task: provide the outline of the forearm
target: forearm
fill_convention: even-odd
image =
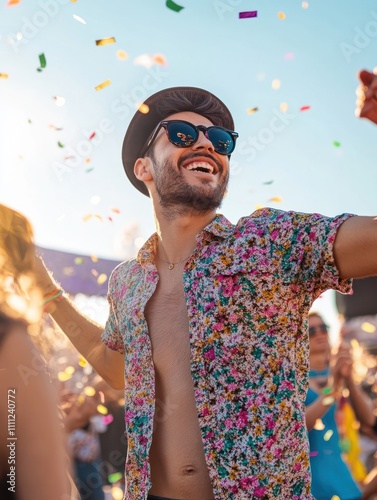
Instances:
[[[363,392],[358,385],[356,385],[352,377],[351,377],[346,381],[346,385],[349,391],[349,396],[350,402],[355,413],[357,420],[362,424],[369,426],[373,426],[375,422],[375,417],[373,413],[373,409],[371,403]]]
[[[326,413],[329,409],[331,405],[335,400],[334,396],[330,394],[320,394],[319,396],[313,403],[306,407],[305,414],[306,420],[306,424],[308,431],[312,430],[317,420],[322,418]]]

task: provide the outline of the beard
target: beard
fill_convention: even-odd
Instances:
[[[162,164],[158,164],[151,150],[150,157],[153,163],[155,175],[154,179],[156,190],[159,196],[161,206],[164,210],[165,216],[170,220],[181,215],[202,215],[210,212],[220,207],[226,192],[229,178],[229,172],[224,174],[222,164],[217,161],[214,157],[208,154],[203,154],[191,153],[181,158],[178,163],[178,172],[173,162],[169,160]],[[186,160],[190,158],[195,158],[196,156],[207,157],[216,162],[218,168],[219,182],[215,188],[211,187],[203,178],[201,185],[192,185],[188,183],[182,174],[180,165]]]

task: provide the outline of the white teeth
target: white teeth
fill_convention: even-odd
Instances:
[[[198,171],[202,171],[207,172],[212,174],[213,172],[213,166],[206,162],[192,162],[194,163],[189,163],[186,167],[186,169],[191,171],[193,170]]]

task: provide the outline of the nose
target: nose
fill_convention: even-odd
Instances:
[[[198,138],[194,145],[191,147],[194,149],[206,149],[211,152],[213,153],[214,152],[214,148],[212,143],[205,134],[207,133],[203,130],[199,130],[199,133]]]

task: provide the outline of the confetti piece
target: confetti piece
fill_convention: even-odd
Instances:
[[[152,56],[148,54],[141,54],[141,55],[135,58],[134,60],[134,64],[142,66],[146,68],[149,68],[156,64]]]
[[[317,451],[312,451],[308,454],[311,456],[318,456],[319,452]]]
[[[331,498],[331,500],[341,500],[339,496],[337,495],[333,495]]]
[[[58,106],[63,106],[65,103],[65,98],[61,96],[53,96],[54,101],[55,99],[55,104]]]
[[[55,125],[51,124],[50,123],[49,128],[50,128],[56,131],[60,131],[64,129],[61,127],[56,127]]]
[[[86,21],[82,18],[79,16],[75,14],[73,14],[73,18],[79,22],[85,25],[86,23]]]
[[[102,198],[98,195],[93,195],[95,196],[92,196],[90,200],[91,204],[95,205],[100,203],[101,199]]]
[[[81,257],[77,257],[74,259],[74,263],[77,265],[80,265],[84,263],[84,259]]]
[[[98,414],[99,413],[103,415],[107,415],[108,414],[108,410],[104,405],[100,404],[97,407]]]
[[[97,91],[101,90],[111,84],[111,80],[107,80],[103,82],[95,87],[96,92]]]
[[[107,275],[103,273],[99,275],[97,279],[97,283],[100,285],[106,282],[107,280]]]
[[[58,372],[58,380],[62,382],[63,382],[67,381],[72,378],[72,374],[70,374],[63,372]]]
[[[116,43],[116,41],[115,37],[107,37],[109,38],[100,39],[95,41],[96,45],[99,46],[105,45],[112,44]]]
[[[281,84],[280,80],[276,79],[272,81],[272,85],[271,83],[273,89],[276,90],[280,89],[281,85]]]
[[[112,484],[122,479],[123,475],[121,472],[116,472],[118,473],[113,473],[108,476],[108,482]]]
[[[184,7],[177,4],[171,0],[167,0],[166,2],[166,6],[170,9],[176,12],[180,12]]]
[[[324,425],[322,420],[321,419],[317,419],[315,422],[314,426],[313,427],[315,430],[320,431],[325,429],[325,425]]]
[[[76,3],[78,1],[76,0],[70,0],[71,2],[72,3]]]
[[[287,112],[289,106],[288,105],[286,102],[282,102],[279,107],[281,112],[285,112],[283,113]]]
[[[92,262],[98,262],[99,258],[94,255],[92,255],[91,258]]]
[[[361,329],[366,332],[369,333],[374,333],[376,331],[376,327],[372,324],[368,322],[363,322],[361,326]]]
[[[104,425],[108,425],[112,423],[114,419],[113,415],[109,414],[105,416],[102,419],[102,420],[104,424]]]
[[[128,54],[123,50],[118,50],[116,53],[117,58],[120,60],[126,60],[128,58]]]
[[[94,169],[94,167],[88,169],[87,168],[86,173],[89,173],[93,171]]]
[[[7,79],[8,79],[9,75],[6,73],[0,73],[0,78]]]
[[[292,52],[288,52],[290,53],[286,53],[283,58],[285,59],[283,60],[290,60],[294,59],[294,53]]]
[[[252,114],[258,111],[260,109],[257,107],[253,107],[255,108],[251,108],[247,110],[247,114]]]
[[[268,181],[262,183],[265,185],[271,185],[274,181],[275,180],[272,180]]]
[[[331,438],[333,434],[333,432],[331,429],[329,430],[325,433],[324,438],[325,441],[329,441]]]
[[[91,159],[89,158],[85,158],[85,162],[86,164],[90,164],[91,163]]]
[[[300,111],[306,111],[311,109],[311,106],[307,105],[303,106],[301,106],[300,109]]]
[[[120,210],[118,208],[114,207],[110,207],[110,210],[115,213],[120,214]]]
[[[302,3],[302,7],[303,9],[307,9],[309,7],[309,3],[307,1],[303,1]]]
[[[96,391],[93,387],[89,386],[86,386],[83,392],[86,396],[91,397],[95,395]]]
[[[280,11],[279,13],[278,11],[278,18],[282,20],[286,19],[286,14],[284,12]]]
[[[40,72],[46,67],[46,58],[43,52],[39,55],[40,67],[36,70]]]
[[[75,368],[72,366],[67,366],[65,370],[64,369],[65,373],[66,373],[70,375],[73,375],[74,371],[75,373]]]
[[[138,106],[138,110],[143,114],[147,114],[149,111],[149,106],[147,105],[148,104],[142,103]]]
[[[283,200],[280,196],[276,196],[271,198],[267,201],[272,202],[281,203]]]
[[[340,147],[341,145],[342,144],[338,141],[333,141],[333,146],[336,147]]]
[[[8,0],[7,5],[7,6],[11,6],[18,5],[20,2],[20,0]]]
[[[57,141],[57,143],[58,147],[63,148],[64,148],[64,144],[59,141]]]
[[[92,275],[96,277],[98,277],[99,274],[97,270],[96,269],[92,269],[91,272]]]
[[[155,64],[165,66],[167,65],[167,61],[164,55],[162,54],[156,54],[153,56],[153,60]]]
[[[111,493],[113,500],[122,500],[124,496],[124,494],[123,490],[119,487],[112,487],[111,489]]]
[[[87,361],[84,357],[80,356],[78,363],[80,367],[85,367],[87,365]]]
[[[94,138],[96,134],[95,131],[91,133],[89,137],[89,141],[90,140]]]
[[[257,16],[257,11],[245,11],[243,12],[239,12],[239,19],[252,18],[258,17]]]

